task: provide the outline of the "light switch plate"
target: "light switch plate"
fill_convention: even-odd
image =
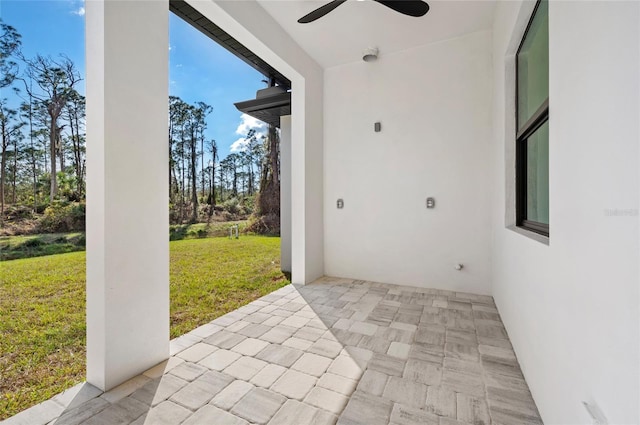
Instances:
[[[435,199],[432,197],[430,197],[426,199],[426,206],[428,209],[432,209],[435,208]]]

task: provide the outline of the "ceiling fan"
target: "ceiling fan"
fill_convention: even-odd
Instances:
[[[373,0],[402,14],[414,17],[420,17],[425,15],[429,10],[429,5],[425,2],[421,0]],[[298,20],[299,23],[310,23],[324,16],[345,2],[347,0],[334,0],[316,9]]]

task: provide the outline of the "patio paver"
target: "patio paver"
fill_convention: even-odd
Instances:
[[[289,285],[172,341],[170,359],[105,394],[87,384],[83,384],[6,420],[3,424],[57,425],[82,423],[165,424],[224,424],[313,425],[516,424],[542,424],[499,315],[491,297],[432,289],[415,288],[336,278],[325,278],[306,286]]]

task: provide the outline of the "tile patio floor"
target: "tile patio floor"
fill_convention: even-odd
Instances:
[[[202,424],[353,425],[384,425],[542,424],[491,296],[406,287],[343,279],[324,278],[308,286],[287,286],[172,341],[170,359],[105,394],[87,384],[83,384],[7,420],[5,424],[137,424],[198,425]]]

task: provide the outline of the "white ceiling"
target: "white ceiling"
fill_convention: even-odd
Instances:
[[[284,29],[290,36],[324,68],[361,60],[363,50],[368,47],[379,47],[381,57],[386,53],[394,52],[491,28],[496,0],[427,0],[430,6],[429,12],[423,17],[418,18],[405,16],[371,0],[349,0],[328,14],[314,22],[306,24],[298,24],[297,19],[331,0],[258,0],[261,5]]]

